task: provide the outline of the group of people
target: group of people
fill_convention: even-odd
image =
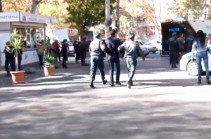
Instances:
[[[207,52],[211,45],[211,35],[208,36],[208,38],[206,38],[206,34],[201,30],[199,30],[198,32],[197,30],[195,37],[192,36],[194,35],[190,33],[186,36],[188,37],[184,37],[184,34],[180,34],[180,35],[175,32],[172,33],[172,37],[167,41],[169,48],[170,63],[172,68],[176,68],[176,65],[183,54],[190,52],[192,52],[192,56],[191,60],[193,61],[196,60],[198,67],[198,79],[197,83],[200,84],[201,84],[202,65],[201,63],[203,58],[204,65],[206,72],[206,78],[207,84],[210,84],[209,75],[208,56]]]
[[[82,66],[86,66],[87,65],[85,61],[86,61],[86,54],[88,47],[89,49],[89,44],[90,44],[86,37],[83,37],[81,42],[80,43],[77,39],[73,44],[75,53],[75,62],[78,63],[78,60],[81,59],[81,64]]]
[[[41,67],[43,67],[43,64],[44,56],[47,52],[48,51],[55,57],[57,61],[61,62],[62,61],[62,64],[63,68],[67,68],[67,66],[66,62],[68,59],[68,46],[67,39],[64,39],[61,45],[60,44],[58,41],[59,40],[54,40],[54,41],[51,45],[51,46],[50,50],[46,50],[48,49],[44,46],[44,41],[40,41],[42,42],[37,46],[37,52],[39,60],[40,66]],[[61,59],[62,56],[62,60]],[[58,66],[57,64],[56,66]]]
[[[191,52],[192,48],[192,45],[194,40],[193,35],[192,33],[188,33],[187,35],[182,34],[184,33],[178,34],[175,32],[174,33],[173,31],[172,36],[167,42],[167,44],[169,48],[170,63],[172,68],[177,68],[176,65],[179,61],[182,55],[186,53]]]
[[[120,65],[120,58],[123,54],[126,60],[128,70],[128,74],[127,87],[130,88],[133,86],[133,81],[132,81],[136,70],[137,60],[138,57],[141,56],[143,61],[145,61],[145,57],[144,54],[138,44],[134,41],[135,37],[135,36],[132,32],[129,36],[129,40],[126,41],[122,44],[120,40],[116,37],[117,33],[117,31],[116,30],[112,30],[110,34],[111,34],[111,36],[105,40],[102,40],[101,35],[100,33],[97,33],[96,38],[91,43],[89,47],[90,57],[90,64],[91,62],[90,71],[90,87],[94,89],[94,82],[97,69],[98,68],[100,72],[103,85],[107,83],[107,80],[105,79],[104,64],[104,59],[106,54],[108,59],[110,70],[109,72],[110,76],[110,85],[114,87],[114,67],[116,67],[116,82],[115,80],[116,85],[121,85],[120,80],[120,70],[121,72]]]

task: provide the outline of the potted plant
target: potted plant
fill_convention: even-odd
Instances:
[[[47,76],[53,76],[55,72],[55,64],[57,61],[57,59],[53,56],[52,56],[50,52],[51,48],[50,39],[46,39],[48,40],[44,41],[44,45],[46,48],[47,53],[44,58],[44,68],[43,66],[44,70],[44,75]]]
[[[11,45],[14,49],[15,56],[16,66],[16,71],[11,72],[12,79],[13,83],[22,83],[24,80],[24,75],[25,71],[21,70],[22,71],[18,71],[17,64],[18,66],[18,56],[21,52],[20,51],[24,49],[24,47],[21,41],[21,36],[18,32],[17,30],[14,30],[12,34],[11,35]]]

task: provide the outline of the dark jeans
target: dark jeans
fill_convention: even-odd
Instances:
[[[169,50],[169,60],[170,66],[172,64],[173,58],[172,50]]]
[[[113,78],[114,74],[114,64],[116,67],[116,82],[119,82],[120,76],[120,62],[119,58],[114,57],[110,57],[109,59],[110,73],[109,71],[110,75],[110,80],[112,84],[114,81],[114,76]]]
[[[128,71],[128,82],[132,82],[132,80],[135,74],[137,63],[137,59],[135,58],[126,58],[126,60]]]
[[[179,52],[175,51],[173,52],[172,53],[172,64],[171,62],[172,66],[172,67],[176,67],[176,65],[178,62]]]
[[[59,59],[60,62],[61,60],[61,53],[59,52],[57,52],[57,56]]]
[[[19,54],[18,57],[18,69],[21,70],[22,70],[21,64],[22,60],[22,54]]]
[[[10,57],[12,56],[6,56],[5,59],[5,69],[8,75],[9,74],[10,74],[9,64],[10,65],[11,71],[15,71],[15,60],[14,56]]]
[[[197,52],[196,56],[196,60],[198,67],[198,82],[201,82],[201,77],[202,69],[202,65],[201,64],[203,58],[204,65],[206,72],[206,79],[209,80],[209,74],[208,59],[208,55],[206,51],[202,51],[204,52]]]
[[[86,51],[84,50],[85,51],[81,51],[80,54],[81,60],[81,64],[84,65],[85,63],[86,55]]]
[[[44,55],[38,55],[40,66],[41,68],[43,65],[43,61]]]
[[[74,53],[76,54],[75,58],[75,62],[79,62],[78,61],[80,58],[80,53],[78,52]]]
[[[90,75],[91,81],[92,83],[95,79],[96,74],[97,70],[97,67],[99,69],[101,76],[103,82],[105,79],[104,66],[104,62],[103,58],[96,56],[91,56],[90,59],[91,66],[90,69]]]
[[[63,67],[67,67],[66,62],[68,57],[66,56],[68,55],[63,55],[62,63]]]

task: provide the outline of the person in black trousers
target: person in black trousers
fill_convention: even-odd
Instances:
[[[78,63],[78,61],[80,58],[80,52],[79,43],[77,39],[73,44],[75,53],[75,62]]]
[[[83,37],[82,42],[80,44],[80,50],[81,64],[82,66],[86,66],[86,62],[85,61],[86,57],[86,53],[88,46],[89,48],[89,44],[86,40],[86,37]]]
[[[108,59],[110,71],[110,76],[111,86],[114,86],[114,64],[116,68],[116,84],[121,85],[120,80],[120,65],[119,54],[118,47],[122,44],[120,39],[116,38],[117,32],[116,30],[112,30],[111,32],[111,36],[106,40],[107,45],[110,52],[111,53],[107,53],[108,55]]]
[[[61,53],[63,58],[62,65],[64,68],[67,68],[66,62],[68,58],[68,46],[67,39],[64,39],[62,45]]]
[[[10,42],[8,40],[6,43],[6,46],[4,50],[5,54],[5,69],[7,73],[6,76],[9,77],[10,75],[10,71],[9,66],[10,64],[11,70],[11,71],[15,71],[15,62],[14,49],[10,46]]]

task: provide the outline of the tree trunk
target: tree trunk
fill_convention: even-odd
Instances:
[[[37,8],[37,4],[38,6],[37,0],[32,0],[31,11],[32,14],[36,14]]]
[[[0,12],[3,12],[2,4],[2,0],[0,0]]]
[[[32,0],[31,11],[32,14],[36,14],[37,12],[37,8],[39,4],[43,1],[45,0]]]
[[[116,26],[119,33],[120,30],[120,23],[119,25],[120,22],[119,17],[120,19],[119,10],[120,0],[117,0],[116,3],[116,16],[117,20],[116,18],[117,22],[116,20]]]

